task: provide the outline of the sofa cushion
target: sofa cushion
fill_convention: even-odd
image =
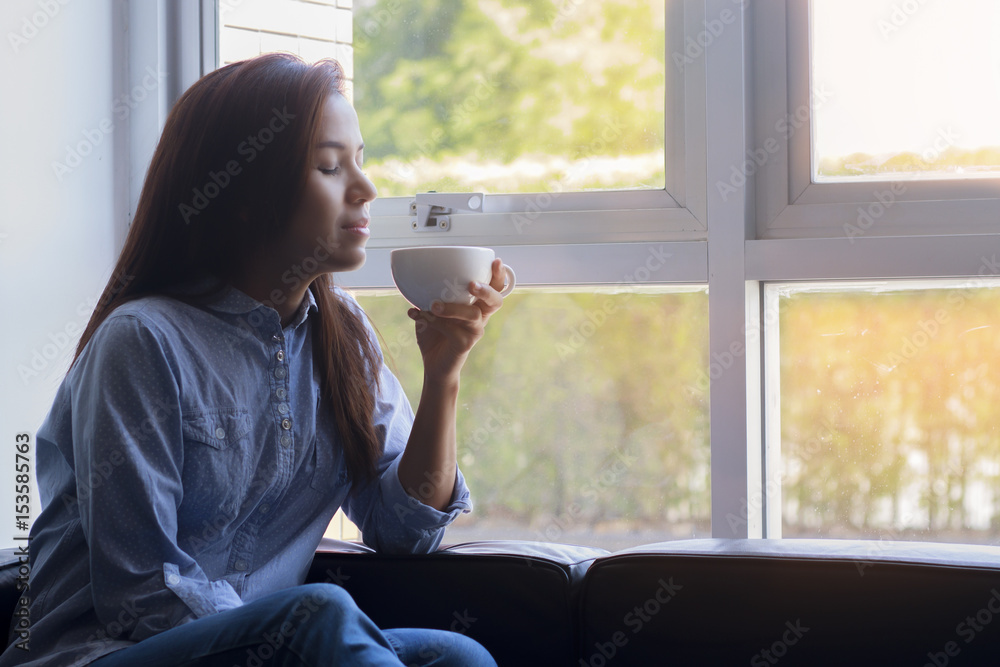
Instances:
[[[589,569],[582,591],[582,666],[625,665],[783,664],[822,665],[955,665],[996,664],[1000,651],[1000,548],[984,546],[839,540],[734,540],[710,539],[659,543],[622,551],[596,560]]]
[[[487,647],[501,667],[542,666],[546,667],[575,666],[576,648],[579,644],[576,607],[580,584],[591,561],[609,552],[601,549],[532,542],[506,541],[473,542],[445,547],[429,555],[397,556],[377,554],[361,544],[323,540],[306,580],[335,582],[349,591],[357,603],[381,628],[420,627],[451,630],[467,634]]]

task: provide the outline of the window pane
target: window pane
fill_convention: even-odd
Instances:
[[[451,543],[482,539],[524,539],[594,545],[611,549],[676,538],[710,536],[709,433],[707,381],[707,291],[684,292],[645,288],[626,292],[589,288],[585,291],[518,288],[491,321],[484,338],[474,349],[463,372],[458,423],[459,462],[473,494],[474,513],[460,517],[449,529],[446,538]],[[383,346],[414,406],[419,402],[421,363],[405,301],[394,292],[358,298],[383,336]]]
[[[511,193],[664,188],[665,6],[662,0],[567,2],[563,0],[438,0],[418,3],[395,0],[355,0],[353,26],[342,22],[351,10],[297,0],[220,0],[220,60],[225,63],[272,50],[291,50],[309,60],[327,56],[342,60],[354,82],[353,96],[366,140],[366,169],[384,196],[402,196],[430,190]]]
[[[1000,360],[1000,281],[983,280],[972,283],[943,282],[906,289],[891,285],[817,288],[790,286],[769,288],[770,304],[777,303],[780,326],[780,385],[782,536],[788,537],[884,538],[994,544],[1000,536]]]
[[[1000,4],[992,0],[951,0],[944,2],[884,0],[812,0],[810,5],[813,142],[813,176],[815,181],[892,180],[903,178],[973,178],[1000,176],[1000,39]]]
[[[517,192],[664,187],[664,3],[660,0],[583,2],[504,0],[474,0],[401,3],[396,0],[356,3],[355,44],[356,69],[355,102],[365,124],[368,167],[385,194],[400,195],[429,190]]]

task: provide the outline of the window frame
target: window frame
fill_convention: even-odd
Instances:
[[[703,149],[705,134],[703,106],[704,59],[692,57],[680,73],[670,60],[671,53],[683,50],[684,34],[704,20],[704,4],[695,0],[678,2],[667,2],[667,24],[674,27],[666,39],[665,125],[664,130],[666,187],[660,190],[588,192],[550,192],[518,194],[486,193],[482,213],[453,213],[449,231],[416,233],[411,227],[410,207],[413,197],[384,197],[372,202],[372,216],[379,229],[368,244],[372,249],[438,244],[532,245],[568,239],[567,245],[647,240],[666,241],[703,241],[706,235],[705,218]],[[614,224],[609,226],[608,217],[614,216]]]
[[[982,234],[996,229],[995,221],[1000,219],[1000,178],[954,179],[904,178],[837,183],[816,183],[812,181],[811,111],[810,102],[814,94],[819,101],[829,92],[812,90],[810,78],[809,19],[810,0],[778,0],[753,3],[754,69],[758,84],[755,101],[756,135],[755,149],[776,140],[780,148],[768,156],[756,173],[757,238],[857,238],[863,236],[893,236],[931,234]],[[775,131],[782,118],[792,130],[787,138]],[[942,221],[953,221],[943,230]]]
[[[705,4],[694,0],[666,1],[666,25],[673,27],[665,40],[665,160],[666,186],[663,190],[494,194],[484,196],[482,213],[452,213],[448,232],[413,232],[410,208],[413,197],[384,197],[372,202],[372,218],[378,230],[368,242],[368,260],[361,270],[338,277],[344,286],[360,288],[392,287],[388,258],[391,249],[419,245],[480,245],[494,248],[518,268],[519,283],[524,285],[615,284],[644,262],[652,248],[663,246],[675,259],[655,281],[682,284],[706,282],[708,271],[706,237],[704,145],[706,140],[704,105],[705,66],[703,57],[682,59],[683,70],[675,65],[671,55],[682,52],[686,36],[696,29],[704,29]],[[600,253],[613,253],[615,261],[601,261]],[[556,265],[547,258],[554,255],[561,259]]]
[[[923,278],[974,278],[998,273],[992,248],[1000,249],[1000,198],[990,196],[993,179],[966,184],[953,181],[913,181],[874,228],[849,236],[846,225],[855,224],[860,210],[877,202],[875,194],[893,182],[812,184],[802,178],[802,164],[808,165],[808,132],[797,133],[760,166],[731,181],[749,154],[774,135],[774,118],[782,118],[808,100],[808,70],[796,56],[809,39],[800,29],[808,0],[665,0],[669,17],[683,15],[683,34],[667,35],[667,137],[683,143],[683,153],[667,150],[667,188],[663,191],[602,193],[595,204],[595,193],[567,193],[518,230],[515,215],[525,215],[543,194],[487,196],[484,214],[454,214],[451,232],[414,234],[409,224],[409,198],[382,199],[377,215],[380,232],[371,240],[367,266],[344,283],[361,288],[390,287],[388,253],[401,245],[474,243],[493,247],[518,270],[519,283],[527,285],[612,284],[622,280],[622,267],[636,266],[651,249],[663,245],[676,259],[663,281],[677,284],[709,283],[709,358],[732,360],[710,387],[712,535],[723,538],[780,537],[780,494],[768,498],[778,461],[766,401],[776,365],[766,351],[776,332],[766,311],[765,287],[769,282]],[[683,59],[685,40],[697,38],[726,11],[736,15],[689,63]],[[683,76],[672,68],[676,54],[682,54]],[[183,0],[198,7],[219,0]],[[191,39],[177,41],[173,48],[190,48]],[[669,91],[683,89],[683,105]]]

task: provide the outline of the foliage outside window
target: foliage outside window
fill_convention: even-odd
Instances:
[[[784,287],[780,302],[781,479],[783,521],[782,536],[904,539],[991,544],[1000,540],[1000,339],[1000,282],[979,280],[945,287],[904,290],[889,284],[848,291],[829,285],[824,292]]]
[[[664,188],[664,2],[653,0],[556,3],[491,0],[436,0],[418,3],[381,0],[355,5],[355,102],[366,135],[366,167],[385,197],[428,191],[543,192],[600,189]]]
[[[707,376],[707,300],[704,290],[688,291],[646,287],[628,291],[593,288],[578,291],[519,289],[506,298],[463,370],[458,427],[459,462],[473,492],[475,511],[449,527],[447,538],[451,543],[488,537],[579,543],[615,548],[669,539],[710,535],[710,504]],[[383,346],[414,407],[419,399],[422,370],[406,302],[397,294],[358,298],[383,337]]]

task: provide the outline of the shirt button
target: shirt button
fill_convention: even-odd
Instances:
[[[276,357],[279,362],[284,360],[284,353],[281,349],[276,353]]]
[[[282,387],[280,387],[275,391],[276,395],[279,400],[282,400],[286,398],[287,394],[286,390]]]
[[[275,342],[279,342],[283,340],[281,336],[277,335],[272,335],[272,340]]]
[[[279,404],[278,409],[279,413],[284,415],[284,414],[288,413],[289,409],[289,408],[288,404],[284,403],[280,403],[282,404]]]
[[[280,366],[275,369],[274,373],[275,377],[279,379],[283,379],[286,375],[286,370],[284,366]]]
[[[270,508],[269,505],[265,504],[260,506],[260,512],[263,514],[269,513],[268,512]]]
[[[235,569],[239,571],[244,571],[247,569],[248,565],[246,561],[242,559],[238,559],[234,564]]]
[[[281,427],[286,431],[291,429],[291,420],[286,418],[287,419],[283,419],[281,423]]]
[[[291,438],[287,435],[283,435],[280,439],[280,444],[286,447],[290,445],[291,443]]]
[[[215,434],[216,438],[220,439],[224,439],[226,435],[226,433],[224,429],[220,427],[218,427],[215,432]]]
[[[171,585],[177,585],[180,581],[180,577],[175,574],[171,574],[166,577],[166,582]]]

